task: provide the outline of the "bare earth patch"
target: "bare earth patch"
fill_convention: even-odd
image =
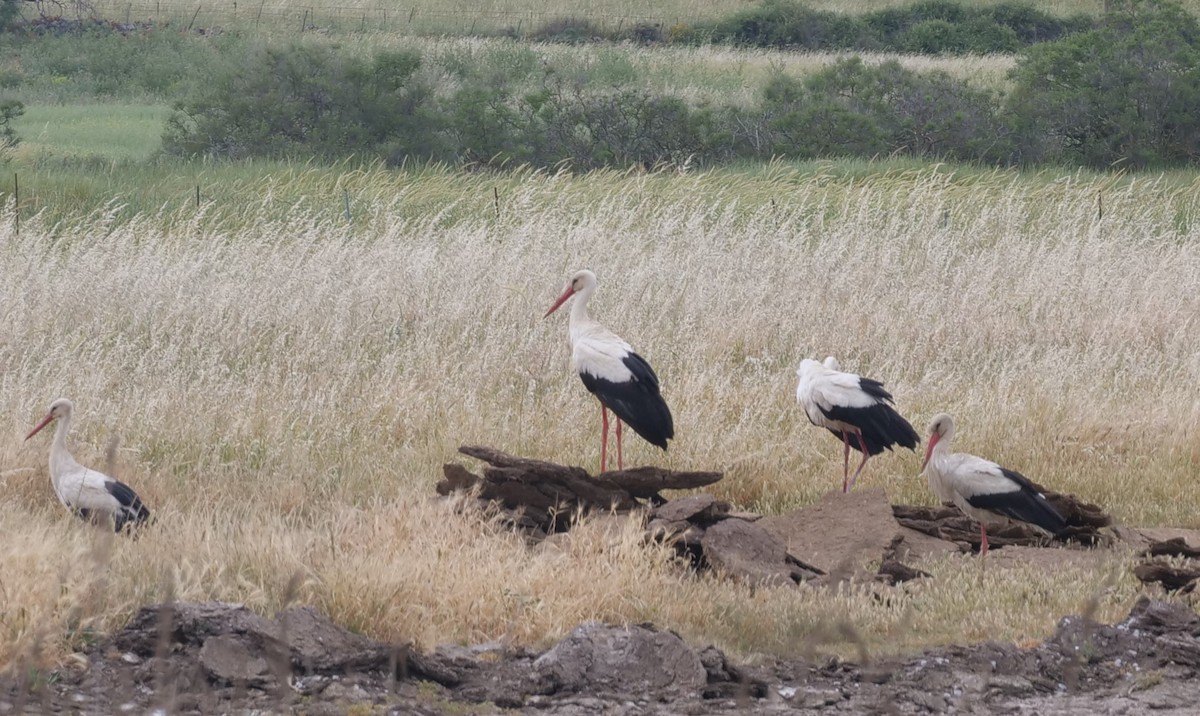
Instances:
[[[572,715],[596,713],[646,714],[771,713],[798,710],[817,713],[980,713],[1097,714],[1188,713],[1194,708],[1194,678],[1200,663],[1200,619],[1188,606],[1141,598],[1124,621],[1110,626],[1077,616],[1063,617],[1051,638],[1031,648],[995,643],[945,647],[909,657],[860,663],[836,660],[779,659],[749,665],[735,664],[716,648],[690,645],[671,632],[648,626],[582,625],[545,653],[488,645],[440,647],[426,654],[401,645],[387,645],[344,631],[309,608],[289,609],[277,619],[265,619],[236,604],[184,603],[144,608],[126,628],[80,655],[77,663],[39,681],[6,677],[0,684],[0,712],[142,713],[157,707],[171,713],[235,712],[336,714],[357,706],[361,713],[423,714],[516,712]]]

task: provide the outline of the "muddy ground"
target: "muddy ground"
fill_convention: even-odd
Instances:
[[[648,626],[582,625],[545,653],[505,649],[503,645],[446,646],[429,653],[379,643],[341,629],[310,608],[290,609],[277,619],[264,618],[239,605],[218,603],[180,604],[144,608],[127,627],[50,674],[26,670],[0,680],[0,713],[122,713],[471,714],[475,713],[578,714],[835,713],[896,714],[948,713],[1029,714],[1181,714],[1197,712],[1200,618],[1187,605],[1141,599],[1122,623],[1102,626],[1079,616],[1064,617],[1053,636],[1032,649],[991,643],[937,649],[912,657],[859,664],[840,661],[783,660],[751,666],[735,664],[716,648],[685,644],[677,635]]]

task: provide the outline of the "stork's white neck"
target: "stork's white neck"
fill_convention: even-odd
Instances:
[[[50,473],[52,478],[56,483],[69,468],[77,464],[67,449],[67,437],[70,429],[72,416],[69,412],[58,419],[50,451],[49,462]]]
[[[569,324],[572,334],[578,329],[592,322],[587,306],[593,292],[595,291],[597,284],[593,283],[587,285],[574,296],[570,312]]]

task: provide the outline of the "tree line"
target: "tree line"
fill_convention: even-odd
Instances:
[[[549,70],[533,81],[480,68],[459,78],[451,92],[421,71],[421,58],[412,52],[381,52],[366,59],[316,45],[252,48],[250,55],[178,105],[165,136],[166,150],[174,154],[227,156],[370,155],[395,163],[416,159],[498,166],[515,163],[542,166],[568,165],[581,170],[604,166],[682,164],[705,165],[774,158],[909,156],[996,165],[1075,164],[1099,168],[1189,165],[1200,155],[1200,27],[1194,17],[1169,0],[1119,0],[1094,28],[1028,47],[1011,73],[1012,89],[1002,96],[941,72],[914,72],[893,61],[873,65],[853,56],[802,78],[776,72],[749,106],[694,103],[642,89],[584,87]]]

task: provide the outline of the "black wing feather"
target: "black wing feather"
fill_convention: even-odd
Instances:
[[[119,532],[127,525],[137,526],[150,520],[150,512],[135,492],[126,484],[116,480],[108,480],[105,484],[106,489],[121,504],[121,508],[113,517],[115,530]]]
[[[1019,473],[1001,467],[1001,474],[1019,486],[1019,490],[1010,492],[976,495],[968,499],[968,503],[972,506],[1035,525],[1053,534],[1058,534],[1067,526],[1066,521],[1058,511],[1032,485],[1029,480]]]
[[[599,378],[582,371],[580,376],[586,388],[598,398],[602,403],[648,442],[666,450],[668,440],[674,437],[673,418],[667,405],[660,392],[658,378],[651,366],[639,355],[631,352],[623,358],[623,363],[632,373],[631,381],[615,382]]]

